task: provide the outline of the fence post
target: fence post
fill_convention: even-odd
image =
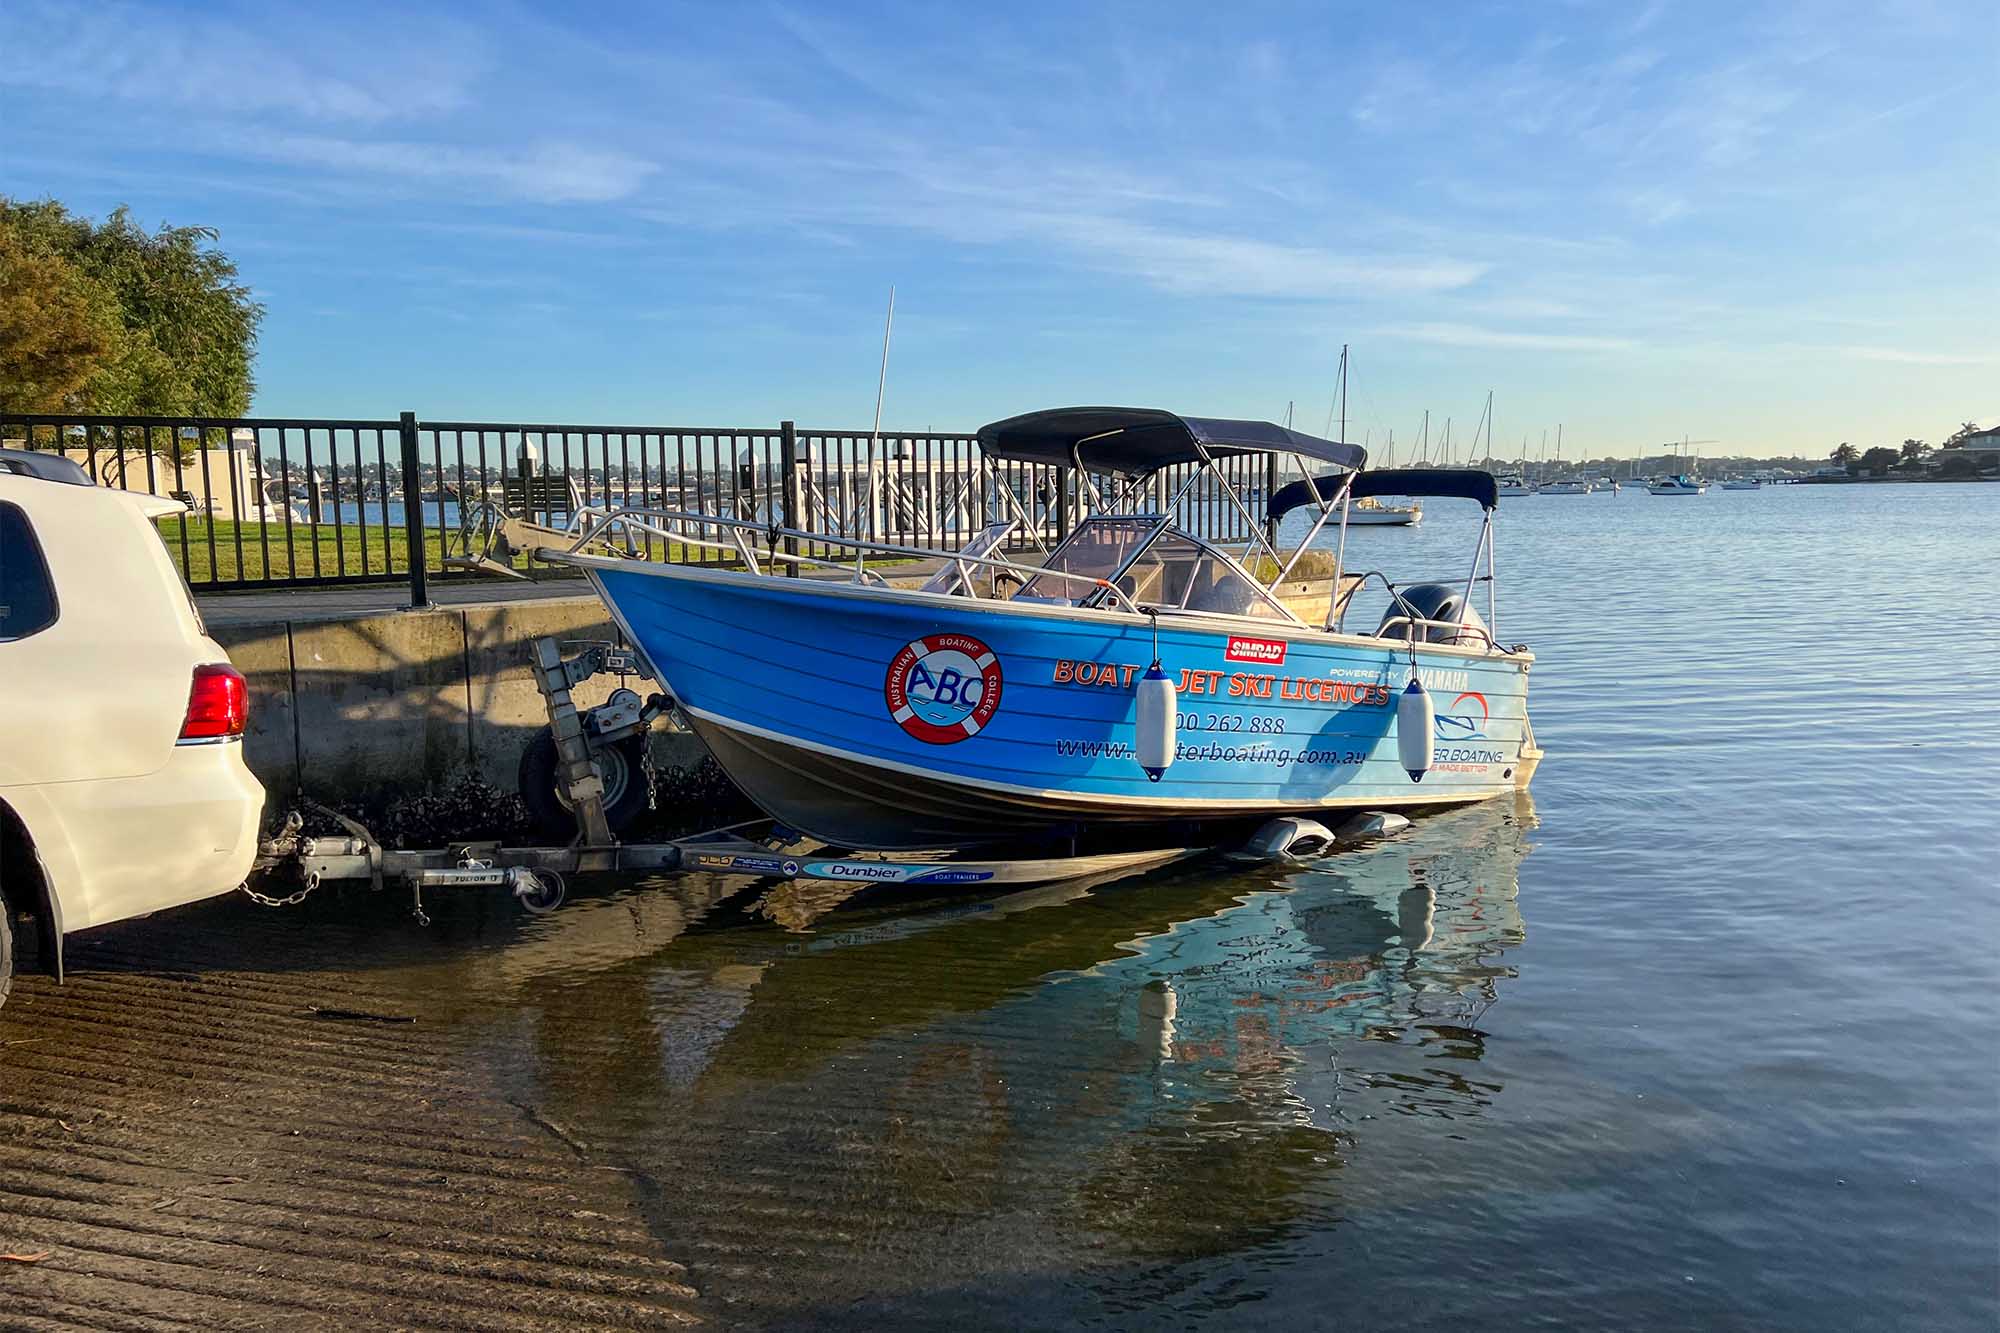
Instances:
[[[399,432],[401,464],[404,499],[404,523],[410,582],[410,610],[428,609],[426,557],[423,529],[418,430],[415,412],[405,411],[400,414]]]
[[[780,424],[781,457],[780,462],[781,506],[782,526],[788,529],[802,529],[801,514],[804,507],[800,476],[800,460],[797,447],[797,434],[795,422],[787,419]],[[795,557],[799,554],[798,539],[788,535],[783,541],[787,554]],[[786,575],[797,577],[801,571],[796,560],[786,561]]]
[[[1070,530],[1070,499],[1071,479],[1070,468],[1063,466],[1059,466],[1054,469],[1056,484],[1056,525],[1058,542],[1066,540]]]
[[[1266,517],[1265,522],[1266,543],[1275,555],[1277,545],[1278,521],[1270,516],[1270,502],[1278,490],[1280,473],[1277,454],[1269,451],[1265,456],[1265,472],[1264,495]]]

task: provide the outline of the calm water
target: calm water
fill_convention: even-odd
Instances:
[[[2000,853],[2000,583],[1994,567],[2000,486],[1795,487],[1672,499],[1637,494],[1508,500],[1500,518],[1501,638],[1536,647],[1532,710],[1547,757],[1529,798],[1428,818],[1399,840],[1303,868],[1196,867],[1108,884],[926,901],[692,879],[650,887],[598,884],[550,919],[445,910],[436,931],[371,983],[481,1036],[506,1093],[643,1189],[649,1223],[725,1322],[854,1326],[1559,1326],[1991,1329],[2000,1314],[2000,915],[1993,898]],[[1462,578],[1474,522],[1440,503],[1419,530],[1357,531],[1350,558]]]

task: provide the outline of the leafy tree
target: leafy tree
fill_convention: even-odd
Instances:
[[[1951,447],[1963,439],[1978,432],[1980,428],[1976,422],[1967,421],[1962,423],[1960,427],[1944,441],[1944,447]]]
[[[1860,457],[1859,451],[1849,443],[1843,442],[1829,455],[1831,462],[1846,467],[1851,467]]]
[[[1879,475],[1897,464],[1902,456],[1898,450],[1884,446],[1870,447],[1860,458],[1858,466],[1861,471],[1876,475]]]
[[[1913,465],[1922,463],[1933,451],[1931,446],[1919,439],[1906,439],[1901,447],[1900,456],[1904,464]]]
[[[12,230],[0,226],[0,412],[49,413],[78,409],[81,392],[116,349],[122,330],[115,301],[60,255],[32,250]]]
[[[96,293],[72,292],[69,309],[106,301],[116,316],[116,336],[71,394],[68,409],[117,414],[237,416],[247,412],[254,387],[252,364],[262,308],[239,281],[235,264],[213,245],[218,236],[211,228],[162,226],[149,234],[121,207],[98,224],[74,215],[54,200],[21,203],[0,196],[0,228],[22,252],[64,260]]]

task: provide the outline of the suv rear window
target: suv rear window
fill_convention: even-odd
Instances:
[[[25,513],[18,506],[0,502],[0,642],[22,639],[49,627],[57,618],[56,593],[46,562]]]

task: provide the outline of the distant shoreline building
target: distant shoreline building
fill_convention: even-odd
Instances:
[[[1940,467],[1952,458],[1965,457],[1971,461],[1976,471],[1984,471],[2000,467],[2000,425],[1964,436],[1943,446],[1939,451],[1935,461]]]

